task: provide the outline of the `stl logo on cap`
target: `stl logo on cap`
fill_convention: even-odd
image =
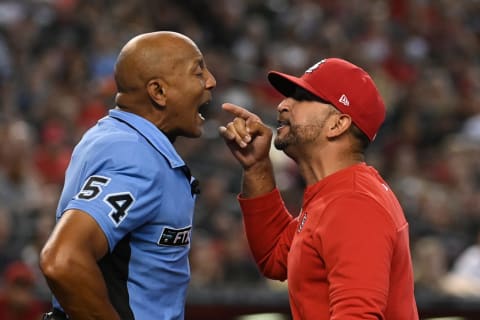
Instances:
[[[326,59],[324,59],[316,63],[305,71],[305,73],[311,73],[315,70],[322,64],[326,62]]]

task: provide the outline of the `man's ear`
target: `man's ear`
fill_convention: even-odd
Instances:
[[[328,138],[335,138],[341,135],[345,132],[349,130],[350,126],[352,125],[352,121],[350,116],[346,114],[333,114],[330,118],[328,122],[328,126],[327,135]]]
[[[166,106],[166,95],[167,87],[165,83],[160,79],[158,77],[147,82],[146,90],[151,100],[157,104],[155,105],[162,106]]]

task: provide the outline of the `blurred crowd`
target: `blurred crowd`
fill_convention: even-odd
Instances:
[[[18,277],[25,292],[24,304],[49,301],[49,292],[37,266],[39,251],[53,227],[56,205],[72,148],[84,132],[114,106],[115,85],[112,76],[114,62],[121,46],[135,34],[159,30],[171,30],[185,33],[197,43],[217,81],[213,102],[204,115],[207,119],[202,139],[177,139],[176,146],[200,182],[201,194],[197,203],[191,253],[192,286],[197,288],[235,286],[280,289],[286,287],[263,279],[254,265],[246,242],[236,197],[240,189],[241,170],[218,135],[218,127],[230,121],[232,117],[220,109],[222,102],[231,102],[250,108],[274,128],[277,104],[281,98],[266,82],[266,72],[271,69],[301,75],[306,68],[323,58],[337,56],[359,64],[373,76],[387,104],[387,120],[368,152],[367,160],[379,170],[397,194],[409,221],[417,294],[438,294],[462,297],[480,297],[480,0],[194,0],[81,0],[2,0],[0,4],[0,253],[1,289],[6,296]],[[292,215],[298,215],[304,184],[290,160],[277,151],[272,151],[278,184]],[[11,276],[12,265],[25,272]]]

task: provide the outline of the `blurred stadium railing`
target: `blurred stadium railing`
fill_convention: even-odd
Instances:
[[[203,289],[191,288],[187,299],[186,320],[257,320],[290,320],[290,310],[288,304],[288,295],[286,291],[276,291],[268,289],[234,288],[227,288],[223,287],[216,289]],[[420,319],[480,320],[480,300],[421,294],[417,296]]]

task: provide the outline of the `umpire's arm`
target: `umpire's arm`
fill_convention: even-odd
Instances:
[[[81,210],[67,210],[59,221],[46,243],[40,255],[40,267],[52,292],[55,296],[70,319],[105,319],[120,320],[119,316],[109,301],[107,289],[101,272],[96,262],[108,252],[108,242],[103,232],[93,218]]]

